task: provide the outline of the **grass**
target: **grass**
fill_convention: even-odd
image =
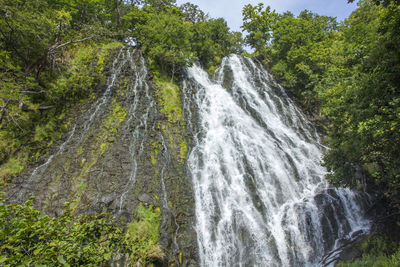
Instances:
[[[182,119],[182,110],[180,96],[180,89],[177,85],[170,81],[166,78],[162,77],[156,77],[156,84],[158,88],[159,97],[159,101],[161,106],[161,113],[167,116],[169,121],[175,123]]]
[[[155,259],[160,259],[164,258],[164,254],[158,244],[160,233],[161,213],[159,208],[155,208],[155,209],[151,206],[147,208],[140,204],[137,209],[136,214],[137,221],[134,221],[129,224],[128,225],[126,236],[128,243],[131,247],[133,252],[131,256],[131,262],[134,263],[140,262],[141,266],[151,262]]]

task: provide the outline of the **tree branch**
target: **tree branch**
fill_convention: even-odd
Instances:
[[[68,45],[75,43],[83,42],[89,40],[93,39],[95,37],[93,36],[89,36],[91,37],[87,37],[82,39],[70,41],[59,45],[57,45],[57,43],[49,48],[49,53],[53,53],[57,50]]]
[[[0,123],[1,125],[4,116],[6,112],[7,107],[10,101],[11,100],[7,100],[2,107],[0,114]]]
[[[48,106],[38,107],[38,110],[48,110],[56,107],[53,105],[50,106]]]

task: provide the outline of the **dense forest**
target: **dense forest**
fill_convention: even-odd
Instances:
[[[89,103],[96,98],[94,88],[105,79],[102,71],[112,50],[123,45],[134,45],[140,48],[148,60],[156,77],[178,82],[186,66],[199,62],[212,74],[226,55],[236,53],[256,58],[265,66],[326,134],[326,142],[330,148],[322,159],[329,172],[329,180],[333,185],[377,192],[397,214],[400,198],[400,1],[359,0],[357,9],[345,21],[339,22],[333,17],[323,16],[304,10],[297,16],[289,12],[280,14],[263,4],[243,6],[243,33],[231,31],[223,18],[211,18],[191,2],[177,7],[174,0],[79,0],[0,0],[0,182],[3,189],[30,164],[36,163],[52,144],[61,138],[70,125],[69,111],[78,103]],[[32,207],[29,201],[25,205],[6,204],[3,200],[0,205],[0,266],[46,264],[99,266],[107,263],[115,250],[132,255],[132,261],[144,264],[161,257],[162,252],[157,246],[157,210],[141,208],[138,213],[143,220],[134,224],[125,232],[119,229],[109,215],[75,218],[71,211],[58,218],[45,217]],[[400,262],[400,251],[391,258],[367,256],[364,265],[379,260],[390,266]],[[138,234],[139,224],[146,225],[148,237]],[[396,252],[396,245],[387,249],[388,254]],[[57,240],[47,243],[40,240],[49,240],[57,235]],[[251,47],[253,52],[244,51],[246,46]],[[86,240],[84,248],[75,244],[79,244]]]

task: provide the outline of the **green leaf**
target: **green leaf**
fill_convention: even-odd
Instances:
[[[65,266],[67,263],[63,256],[61,255],[57,257],[58,261]]]
[[[4,263],[8,258],[6,255],[1,255],[0,258],[0,264]]]

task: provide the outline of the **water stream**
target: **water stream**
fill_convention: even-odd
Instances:
[[[362,197],[356,193],[345,189],[331,189],[324,177],[326,171],[321,165],[321,156],[325,148],[321,143],[316,130],[259,63],[235,55],[231,55],[224,59],[214,78],[210,79],[205,71],[196,65],[188,69],[188,80],[184,82],[183,90],[185,102],[184,108],[188,123],[188,129],[194,135],[194,146],[188,160],[188,167],[191,172],[194,186],[196,206],[196,227],[201,266],[316,266],[325,253],[333,249],[339,244],[341,239],[350,238],[352,233],[359,230],[367,231],[370,223],[363,218]]]
[[[83,125],[79,126],[75,124],[69,133],[67,138],[56,150],[53,154],[49,156],[45,162],[35,168],[29,177],[25,182],[23,187],[18,189],[18,199],[22,199],[25,194],[31,189],[33,183],[38,182],[46,173],[48,168],[51,164],[59,155],[63,154],[70,144],[72,142],[78,140],[78,146],[82,144],[89,132],[95,119],[101,115],[101,112],[105,110],[104,106],[109,103],[112,97],[113,88],[122,70],[126,63],[128,58],[126,55],[130,53],[128,49],[120,49],[120,50],[117,56],[114,60],[111,67],[111,74],[107,81],[107,88],[99,99],[95,103],[91,105],[90,109],[82,115],[85,119]],[[80,132],[80,137],[76,138],[75,135]]]
[[[131,170],[127,181],[123,187],[123,191],[120,197],[119,204],[119,212],[123,211],[127,194],[134,188],[136,181],[138,166],[145,149],[145,143],[149,138],[149,131],[153,126],[149,124],[149,120],[152,115],[154,116],[156,111],[156,103],[152,95],[150,86],[147,81],[148,72],[145,60],[141,55],[138,61],[134,61],[133,55],[129,54],[128,57],[130,66],[133,71],[128,88],[127,99],[132,101],[128,104],[129,108],[127,114],[127,118],[123,125],[127,128],[124,130],[128,135],[124,137],[129,140],[129,151],[131,163]],[[147,103],[147,107],[143,107],[144,103]]]

